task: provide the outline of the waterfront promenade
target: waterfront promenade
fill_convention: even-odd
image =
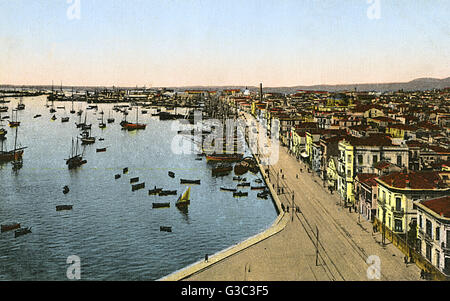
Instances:
[[[324,188],[320,179],[307,172],[305,167],[289,154],[285,148],[280,147],[278,162],[269,168],[269,174],[266,178],[274,195],[280,190],[280,194],[274,196],[277,206],[290,207],[290,212],[281,212],[275,224],[265,232],[225,251],[217,253],[209,258],[208,262],[200,262],[166,277],[161,280],[216,281],[304,281],[326,281],[330,280],[343,281],[369,281],[368,272],[369,265],[366,260],[371,256],[377,256],[380,260],[380,280],[420,280],[420,270],[413,264],[406,265],[403,261],[403,255],[392,243],[382,247],[380,233],[372,233],[372,224],[361,217],[360,222],[357,214],[342,208],[337,195],[332,195]],[[318,253],[316,249],[317,243],[316,230],[319,230]],[[291,209],[293,204],[300,212]],[[247,114],[246,118],[253,118]]]

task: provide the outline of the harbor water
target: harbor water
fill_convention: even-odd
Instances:
[[[18,130],[18,146],[26,146],[23,158],[23,167],[17,172],[13,171],[10,163],[0,165],[0,223],[20,222],[22,227],[32,227],[32,233],[15,238],[14,231],[0,233],[0,280],[67,280],[68,257],[74,255],[81,259],[81,280],[155,280],[222,250],[268,228],[276,218],[276,212],[272,200],[256,198],[259,191],[248,188],[239,189],[250,193],[248,197],[234,198],[232,192],[219,191],[221,186],[236,188],[237,182],[233,180],[234,173],[224,177],[211,177],[211,167],[204,158],[200,162],[195,154],[174,154],[170,145],[178,132],[171,130],[172,121],[162,121],[150,114],[156,111],[150,108],[147,115],[139,112],[139,122],[148,124],[145,131],[124,131],[119,124],[123,115],[112,110],[113,104],[98,104],[98,110],[86,110],[87,103],[74,102],[75,112],[82,108],[87,115],[87,123],[92,123],[92,134],[98,141],[85,147],[83,154],[88,163],[76,170],[68,170],[65,160],[70,156],[72,139],[81,134],[74,124],[80,120],[77,114],[70,114],[72,104],[68,102],[55,102],[56,121],[50,120],[53,115],[46,106],[46,96],[24,98],[26,109],[17,113],[21,124]],[[175,207],[176,200],[188,185],[179,184],[181,179],[201,179],[201,185],[191,185],[189,212],[182,212]],[[177,190],[177,195],[167,196],[150,196],[147,191],[155,186],[168,190]],[[3,126],[9,132],[5,144],[8,150],[13,149],[15,130],[4,121]],[[103,109],[105,123],[110,114],[116,121],[103,129],[98,128],[100,113]],[[145,189],[132,192],[130,180],[139,176],[139,183],[145,182]],[[170,208],[152,209],[152,202],[170,202]],[[262,175],[248,173],[243,176],[253,184]],[[56,211],[56,205],[73,205],[73,211]],[[134,122],[136,118],[136,109],[132,108],[127,117],[127,121]],[[15,108],[19,100],[10,98],[9,109]],[[172,227],[172,232],[160,232],[160,226]],[[70,121],[65,123],[60,122],[63,116],[70,116]],[[71,191],[63,195],[63,188],[66,184]],[[96,148],[106,148],[106,152],[96,152]],[[176,173],[174,179],[168,176],[169,171]],[[115,174],[121,174],[121,178],[115,179]],[[125,167],[130,171],[123,175]],[[13,115],[11,111],[2,115]],[[38,114],[43,115],[38,118],[32,118]],[[66,109],[56,109],[62,105]]]

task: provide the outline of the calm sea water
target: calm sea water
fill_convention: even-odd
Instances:
[[[105,123],[112,105],[99,104],[99,110],[86,110],[86,103],[75,103],[75,110],[81,108],[88,113],[88,123],[92,123],[92,135],[97,137],[97,143],[85,148],[85,158],[89,162],[77,171],[69,171],[64,160],[70,155],[71,139],[81,133],[74,125],[80,118],[75,114],[70,114],[71,103],[55,103],[55,106],[65,106],[67,110],[57,109],[57,121],[50,121],[52,115],[45,106],[45,97],[24,98],[26,109],[19,112],[19,119],[23,124],[19,127],[18,142],[26,147],[23,168],[17,173],[13,172],[10,164],[0,165],[0,223],[20,222],[22,226],[32,226],[32,233],[15,239],[13,231],[0,234],[0,280],[66,280],[67,258],[73,254],[81,258],[81,278],[85,280],[155,280],[204,258],[205,254],[213,254],[264,230],[276,219],[276,213],[272,200],[257,199],[257,191],[249,191],[248,198],[233,198],[232,193],[219,191],[221,186],[235,187],[237,183],[232,180],[233,174],[222,178],[211,177],[211,166],[204,161],[196,161],[196,155],[174,155],[171,150],[172,139],[177,133],[171,130],[171,121],[163,121],[151,116],[152,110],[146,115],[139,114],[139,122],[147,123],[147,130],[135,132],[122,131],[119,124],[123,114],[111,112],[116,121],[102,130],[98,128],[100,111],[104,110]],[[191,191],[191,204],[186,215],[173,206],[178,196],[148,196],[148,189],[158,186],[181,193],[187,186],[180,184],[180,178],[201,179],[201,185],[193,185]],[[132,176],[147,184],[145,189],[132,192],[129,180]],[[171,209],[152,209],[152,202],[171,202]],[[8,131],[7,148],[12,149],[14,140],[14,130],[4,125]],[[55,205],[70,204],[74,206],[72,211],[56,212]],[[114,175],[122,172],[124,167],[129,167],[129,173],[115,181]],[[160,232],[159,226],[172,226],[172,233]],[[261,176],[248,173],[244,176],[251,182]],[[133,108],[127,119],[134,122],[136,114]],[[18,99],[10,99],[9,108],[16,107]],[[107,153],[96,153],[96,148],[107,147]],[[67,184],[71,192],[64,196],[62,188]],[[70,116],[69,123],[61,123],[61,116]],[[168,176],[168,170],[176,173],[174,180]],[[37,114],[42,114],[40,118],[32,118]]]

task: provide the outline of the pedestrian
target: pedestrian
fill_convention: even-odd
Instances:
[[[424,279],[424,273],[425,275],[423,268],[421,271],[420,278],[423,279]]]
[[[298,174],[296,174],[296,178],[298,179]]]
[[[208,262],[208,254],[206,254],[205,257],[205,262]]]
[[[289,208],[290,208],[288,204],[287,208],[287,212],[289,212]]]

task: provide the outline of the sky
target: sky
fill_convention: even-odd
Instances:
[[[0,84],[31,85],[50,85],[53,81],[57,84],[81,86],[131,86],[164,87],[204,85],[238,85],[257,86],[262,82],[266,87],[303,85],[402,82],[422,77],[445,78],[450,76],[450,1],[442,0],[220,0],[0,0]]]

